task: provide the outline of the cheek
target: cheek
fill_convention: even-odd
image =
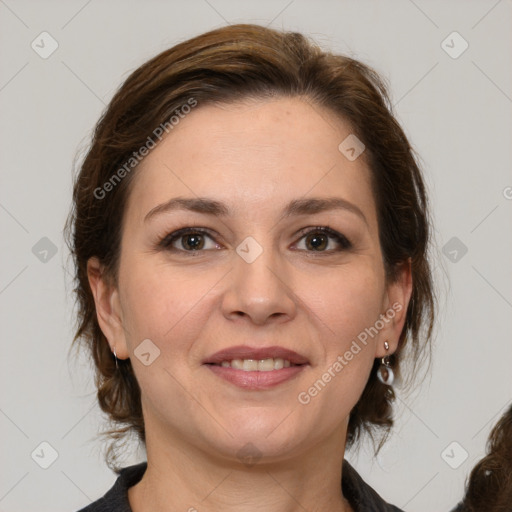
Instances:
[[[333,418],[333,422],[339,415],[347,414],[358,400],[365,386],[374,361],[374,352],[373,347],[377,338],[370,329],[377,321],[381,312],[382,281],[378,272],[370,265],[335,270],[331,274],[327,287],[303,287],[303,299],[310,309],[318,330],[319,338],[324,354],[308,384],[309,388],[301,390],[306,394],[299,398],[299,403],[314,402],[313,408],[322,409],[321,413]],[[332,403],[337,405],[332,409]]]
[[[360,274],[351,278],[347,276],[332,280],[329,292],[310,298],[309,304],[315,304],[314,316],[318,316],[321,321],[316,323],[321,331],[320,337],[324,356],[314,370],[305,387],[301,389],[297,399],[311,417],[324,417],[323,431],[327,431],[338,426],[341,419],[346,418],[359,399],[367,383],[374,360],[374,346],[377,338],[367,334],[369,328],[374,325],[380,314],[380,291],[377,276],[369,272],[366,279]]]
[[[333,270],[328,279],[321,287],[304,287],[304,295],[307,299],[307,303],[322,322],[325,331],[329,334],[326,338],[329,344],[328,350],[338,349],[342,350],[349,345],[359,334],[375,324],[381,312],[383,290],[381,277],[372,266],[348,267]]]
[[[187,360],[195,340],[200,339],[208,316],[208,293],[217,281],[208,277],[207,273],[193,280],[181,273],[157,266],[133,264],[124,282],[124,298],[123,311],[125,315],[127,342],[134,371],[146,403],[153,411],[167,411],[172,415],[166,404],[173,404],[171,408],[183,411],[192,410],[194,405],[182,387],[189,379]],[[150,351],[150,364],[146,365],[138,355]]]
[[[200,332],[201,326],[199,315],[204,314],[204,305],[209,292],[219,279],[198,269],[199,278],[191,279],[190,274],[175,270],[171,272],[169,268],[160,266],[127,261],[127,266],[130,270],[126,272],[123,284],[123,305],[124,319],[129,337],[132,350],[144,339],[149,338],[161,349],[162,353],[175,352],[180,349],[180,344],[186,343],[188,339],[192,339]]]

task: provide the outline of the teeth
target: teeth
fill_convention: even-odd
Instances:
[[[258,361],[249,359],[245,359],[242,363],[242,369],[245,371],[257,371],[258,369]]]
[[[291,366],[290,360],[285,360],[281,358],[268,358],[266,359],[259,360],[249,359],[235,359],[231,361],[223,361],[221,364],[222,367],[229,367],[245,371],[262,371],[262,372],[283,369]]]
[[[239,359],[234,359],[236,360],[231,361],[231,367],[235,369],[243,369],[243,361]],[[228,363],[229,365],[229,362]]]
[[[274,369],[282,369],[284,366],[284,360],[279,358],[275,358],[277,359],[273,360],[274,365]],[[289,361],[287,361],[288,363],[289,366]]]

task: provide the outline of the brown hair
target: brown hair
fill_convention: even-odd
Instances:
[[[477,463],[471,472],[466,485],[466,494],[461,506],[456,510],[462,512],[510,512],[512,501],[512,406],[510,406],[491,431],[487,443],[487,455]]]
[[[117,428],[105,433],[117,439],[133,431],[143,443],[145,438],[139,387],[129,359],[120,361],[117,371],[110,347],[99,326],[87,275],[87,260],[95,255],[104,266],[104,278],[117,284],[120,242],[125,207],[135,172],[126,172],[103,198],[97,193],[132,156],[170,117],[193,98],[200,105],[279,96],[297,97],[329,110],[349,124],[352,131],[367,147],[363,154],[371,171],[373,191],[377,207],[380,241],[388,283],[396,278],[399,265],[411,258],[413,289],[397,351],[391,357],[391,365],[398,376],[403,360],[411,364],[410,376],[416,374],[422,358],[430,364],[430,349],[435,309],[435,297],[427,251],[431,235],[428,203],[423,179],[410,144],[394,116],[385,84],[374,70],[354,59],[324,51],[299,33],[279,31],[256,25],[240,24],[217,29],[183,42],[159,54],[134,71],[115,94],[96,126],[91,144],[74,183],[72,209],[66,222],[65,235],[74,263],[78,309],[76,333],[73,343],[81,339],[92,355],[96,369],[97,398],[100,406]],[[351,412],[347,436],[347,446],[351,446],[363,430],[370,434],[377,430],[385,432],[379,450],[393,423],[392,414],[393,390],[378,381],[375,374],[381,361],[376,359],[369,379],[360,399]],[[108,466],[115,457],[112,443],[107,456]]]

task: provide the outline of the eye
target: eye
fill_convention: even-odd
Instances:
[[[177,251],[194,252],[204,250],[218,249],[220,248],[219,244],[214,243],[209,247],[205,247],[206,243],[205,239],[208,238],[213,241],[213,238],[209,235],[207,230],[200,228],[195,228],[189,227],[180,229],[164,237],[158,244],[158,246],[170,251]],[[178,247],[174,246],[175,242],[178,242]]]
[[[221,246],[215,242],[213,238],[206,229],[193,227],[186,227],[173,232],[163,237],[158,243],[158,247],[173,252],[186,252],[190,253],[199,252],[206,250],[221,249]],[[351,242],[342,234],[327,226],[320,226],[301,230],[298,234],[302,234],[301,239],[305,240],[306,249],[300,249],[308,252],[327,253],[339,252],[344,250],[348,250],[352,248]],[[338,247],[327,249],[332,239]],[[208,248],[207,239],[211,241],[210,245]]]
[[[352,249],[352,244],[345,236],[329,227],[325,226],[319,226],[309,229],[304,233],[304,229],[300,232],[304,235],[300,238],[305,240],[306,250],[310,247],[313,249],[310,252],[325,252],[329,253]],[[338,244],[338,248],[326,250],[325,249],[329,244],[329,239],[333,239]]]

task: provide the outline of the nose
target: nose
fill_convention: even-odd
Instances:
[[[285,266],[278,256],[272,253],[271,249],[264,249],[262,253],[253,261],[249,263],[235,252],[232,271],[227,276],[228,286],[223,297],[222,305],[223,315],[232,320],[238,321],[241,317],[259,325],[263,325],[269,322],[283,322],[288,321],[296,315],[296,301],[294,296],[290,273],[286,271]]]

